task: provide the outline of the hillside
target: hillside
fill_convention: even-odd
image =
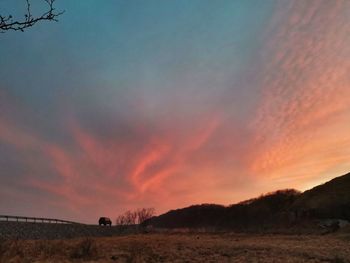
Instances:
[[[181,209],[173,210],[159,216],[151,218],[151,219],[144,222],[144,226],[150,224],[158,227],[169,228],[192,228],[199,227],[218,226],[222,224],[227,208],[224,206],[212,204],[202,204],[200,205],[195,205]]]
[[[151,225],[155,227],[166,228],[196,228],[205,227],[226,228],[244,230],[250,230],[275,228],[284,228],[304,224],[314,219],[333,218],[350,220],[350,173],[345,175],[338,177],[322,185],[317,186],[302,193],[296,190],[292,189],[281,190],[225,207],[220,205],[210,204],[195,205],[180,209],[170,211],[146,221],[143,225]]]
[[[350,173],[336,178],[323,184],[306,191],[297,199],[293,205],[292,209],[298,211],[304,211],[308,213],[310,217],[323,218],[339,218],[343,219],[350,220]]]
[[[45,239],[43,240],[52,239],[62,239],[84,237],[107,237],[119,235],[129,234],[137,232],[136,226],[118,226],[106,227],[95,225],[73,224],[65,224],[43,223],[12,222],[0,221],[0,241],[6,239]]]

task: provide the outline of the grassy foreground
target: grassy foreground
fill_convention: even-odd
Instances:
[[[0,262],[333,262],[337,263],[350,262],[350,241],[349,236],[329,235],[288,235],[258,235],[226,234],[142,234],[136,235],[102,238],[84,238],[65,240],[16,240],[0,241]]]

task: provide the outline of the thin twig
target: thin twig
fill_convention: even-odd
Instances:
[[[5,33],[3,32],[11,30],[16,31],[24,31],[24,29],[31,27],[37,23],[37,22],[46,20],[47,21],[58,21],[57,17],[63,14],[65,12],[63,11],[59,12],[55,12],[54,4],[55,0],[43,0],[47,3],[49,10],[44,13],[40,16],[34,18],[31,12],[31,7],[30,0],[26,0],[26,13],[24,16],[24,20],[14,20],[12,15],[8,15],[6,16],[0,15],[0,33]]]

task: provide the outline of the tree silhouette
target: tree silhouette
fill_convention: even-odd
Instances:
[[[20,20],[15,19],[12,15],[0,15],[0,33],[4,33],[11,30],[16,31],[24,31],[24,29],[28,28],[33,26],[40,21],[58,21],[57,17],[64,13],[64,11],[56,12],[54,6],[55,0],[42,0],[47,4],[48,10],[39,16],[33,16],[31,11],[31,7],[30,0],[26,0],[26,12],[24,15],[24,19]]]
[[[137,209],[136,211],[138,223],[141,224],[148,219],[149,219],[154,216],[155,212],[155,209],[153,208],[143,208],[141,209]]]
[[[141,208],[133,211],[131,211],[129,210],[124,213],[120,215],[116,218],[116,225],[128,225],[141,224],[145,221],[149,219],[154,216],[155,212],[155,209],[153,208]]]

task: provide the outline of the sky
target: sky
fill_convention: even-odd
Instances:
[[[264,0],[147,0],[88,0],[80,1],[56,0],[56,9],[66,11],[57,22],[43,22],[23,32],[6,32],[0,36],[0,214],[58,218],[96,224],[99,216],[115,217],[127,210],[153,206],[158,214],[192,204],[213,203],[227,205],[279,189],[290,188],[305,190],[350,171],[350,0]],[[25,1],[0,0],[0,14],[24,15]],[[31,4],[36,15],[43,10],[42,1],[34,0]]]

